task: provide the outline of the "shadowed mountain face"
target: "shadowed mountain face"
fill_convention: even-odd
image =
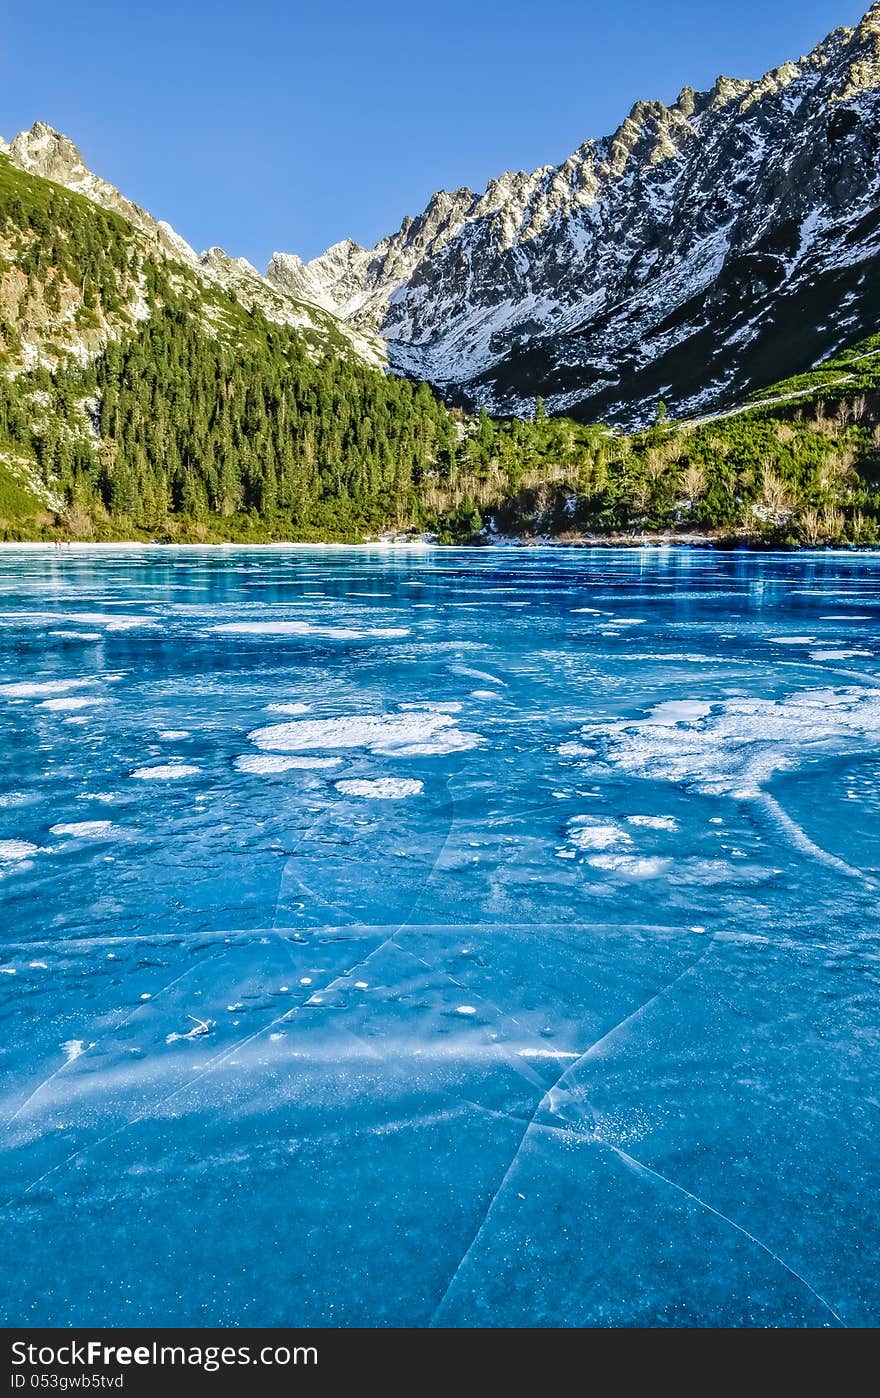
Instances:
[[[685,89],[671,109],[660,102],[638,103],[613,137],[587,142],[561,166],[501,176],[480,196],[466,189],[435,195],[425,212],[371,250],[343,242],[309,264],[284,253],[273,258],[267,279],[281,290],[323,306],[351,324],[384,335],[394,369],[432,382],[452,397],[503,414],[527,414],[540,394],[552,411],[634,425],[651,418],[660,397],[679,415],[720,408],[749,391],[810,366],[841,343],[875,327],[880,303],[880,3],[875,3],[855,29],[838,29],[809,55],[751,82],[720,78],[709,93]]]

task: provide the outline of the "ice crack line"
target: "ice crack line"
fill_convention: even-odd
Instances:
[[[94,1042],[90,1042],[76,1058],[67,1060],[38,1084],[7,1119],[6,1125],[10,1126],[38,1095],[73,1063],[83,1059],[104,1042],[109,1034],[116,1033],[125,1028],[139,1011],[143,1009],[143,1005],[137,1005],[108,1030],[101,1034]],[[151,995],[153,1004],[169,990],[192,974],[196,968],[191,966],[176,976]],[[219,959],[225,960],[225,955]]]
[[[552,1110],[554,1095],[583,1064],[614,1036],[647,1012],[708,957],[716,942],[714,935],[701,954],[675,977],[591,1044],[578,1059],[563,1070],[539,1100],[527,1121],[513,1156],[500,1182],[488,1203],[471,1241],[459,1262],[433,1312],[429,1325],[435,1325],[457,1279],[473,1253],[506,1186],[514,1171],[530,1133],[537,1123],[538,1114],[544,1109]]]
[[[139,1123],[180,1095],[201,1083],[205,1077],[255,1040],[290,1019],[308,1005],[308,1001],[297,1004],[220,1052],[207,1062],[200,1071],[186,1082],[97,1140],[88,1143],[49,1169],[25,1188],[24,1195],[28,1194],[52,1175],[63,1169],[91,1149],[99,1148]],[[308,997],[313,1001],[316,994],[324,994],[346,979],[394,941],[403,928],[396,927],[389,935],[366,955],[359,958],[342,972],[338,973]],[[9,1197],[1,1207],[8,1209],[15,1201]]]
[[[645,1174],[667,1185],[738,1232],[759,1248],[807,1290],[835,1320],[843,1328],[847,1328],[846,1323],[827,1300],[812,1286],[810,1282],[760,1239],[743,1226],[674,1180],[631,1156],[618,1147],[598,1136],[594,1136],[595,1141],[611,1151],[636,1172]]]

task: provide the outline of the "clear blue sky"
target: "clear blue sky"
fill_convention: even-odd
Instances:
[[[421,209],[436,188],[483,187],[493,174],[561,161],[585,139],[613,131],[638,97],[673,100],[682,86],[709,87],[719,73],[751,77],[805,51],[838,24],[855,24],[871,0],[450,0],[368,3],[351,0],[249,0],[156,0],[142,4],[105,0],[3,0],[0,133],[7,137],[44,118],[79,143],[89,166],[174,227],[199,249],[215,243],[264,267],[275,249],[312,256],[345,236],[370,245]]]

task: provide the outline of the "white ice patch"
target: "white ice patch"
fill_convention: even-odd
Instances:
[[[816,650],[811,652],[811,659],[817,662],[829,662],[842,661],[854,658],[872,658],[872,652],[859,649],[838,649],[836,650]]]
[[[395,757],[441,755],[473,749],[484,740],[478,735],[457,729],[451,716],[442,713],[418,711],[398,714],[354,716],[275,725],[255,730],[247,736],[261,750],[288,752],[328,749],[364,748],[375,754]]]
[[[421,702],[403,702],[398,706],[401,711],[410,711],[434,713],[455,714],[460,713],[463,707],[462,703],[455,701],[442,702],[425,701]]]
[[[65,696],[46,699],[39,703],[37,707],[48,710],[62,712],[80,710],[104,704],[108,701],[99,696]]]
[[[383,800],[404,798],[421,794],[423,790],[423,782],[416,779],[379,778],[374,780],[358,779],[342,780],[335,783],[335,788],[344,795]]]
[[[495,692],[487,690],[475,690],[471,692],[471,697],[479,701],[488,702],[496,702],[502,697]]]
[[[808,645],[816,643],[816,638],[812,636],[774,636],[767,639],[772,643],[783,645]]]
[[[616,821],[590,816],[579,816],[571,819],[567,826],[567,842],[576,849],[583,851],[600,851],[632,844],[632,838]]]
[[[39,681],[9,683],[0,685],[0,695],[9,698],[25,698],[40,697],[65,693],[72,689],[87,687],[96,682],[90,678],[74,678],[76,679]]]
[[[665,723],[675,723],[700,719],[708,716],[711,712],[712,705],[701,701],[687,700],[676,700],[660,703],[651,710],[651,719],[656,722]]]
[[[736,698],[719,702],[687,720],[679,717],[679,707],[658,706],[647,719],[587,725],[581,732],[588,740],[597,744],[606,763],[635,776],[681,784],[700,792],[754,799],[775,772],[796,767],[805,757],[823,753],[876,751],[880,743],[880,691],[855,688],[805,690],[782,700]]]
[[[487,672],[479,670],[462,665],[456,664],[449,666],[452,672],[466,677],[484,681],[490,684],[501,687],[506,687],[505,682],[499,678]]]
[[[80,1057],[85,1051],[87,1047],[85,1040],[72,1039],[62,1043],[60,1047],[64,1053],[66,1062],[69,1063],[74,1061]]]
[[[634,827],[670,832],[676,832],[679,828],[678,823],[673,817],[665,816],[635,815],[626,817],[626,822]]]
[[[386,639],[399,639],[411,635],[409,628],[358,628],[318,625],[298,620],[246,621],[220,624],[209,628],[211,634],[226,635],[289,635],[341,640]]]
[[[160,625],[158,619],[149,616],[137,615],[94,613],[72,614],[62,619],[76,624],[103,626],[107,632],[122,632],[142,628],[154,628]]]
[[[29,842],[20,840],[0,840],[0,862],[16,862],[28,859],[35,855],[39,852],[39,847]]]
[[[50,833],[57,836],[67,836],[77,838],[98,838],[109,834],[112,829],[112,822],[106,820],[81,822],[62,823],[52,826]]]
[[[133,778],[141,780],[173,780],[185,778],[199,774],[200,770],[198,767],[182,764],[163,764],[135,769],[131,774]]]
[[[606,872],[616,873],[625,878],[639,880],[658,878],[666,874],[671,866],[671,860],[654,857],[641,857],[633,855],[609,854],[598,854],[590,857],[588,861],[591,866]]]
[[[303,715],[311,711],[312,705],[299,702],[294,703],[274,702],[266,705],[266,711],[292,716]]]
[[[558,746],[556,750],[559,755],[565,757],[577,757],[590,758],[596,756],[596,750],[579,743],[573,742],[567,742]]]
[[[275,774],[293,770],[316,770],[335,767],[341,764],[342,759],[338,757],[303,757],[266,754],[246,754],[235,759],[233,765],[238,772],[253,775]]]
[[[163,741],[177,741],[186,739],[190,737],[191,733],[186,730],[161,730],[158,734],[159,739]]]

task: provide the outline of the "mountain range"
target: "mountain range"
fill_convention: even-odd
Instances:
[[[529,416],[539,396],[549,411],[634,428],[652,419],[661,398],[677,418],[717,410],[785,375],[800,372],[874,327],[880,305],[880,0],[855,28],[839,28],[807,55],[752,81],[720,77],[709,92],[686,88],[672,107],[658,101],[638,102],[613,136],[587,141],[562,164],[494,178],[481,194],[465,188],[435,194],[424,211],[369,250],[346,240],[306,264],[291,253],[276,252],[265,273],[215,247],[199,255],[166,223],[158,222],[89,170],[72,141],[41,122],[3,147],[13,163],[114,210],[153,236],[164,251],[278,322],[321,330],[330,316],[360,357],[436,387],[449,401],[503,416]]]
[[[587,141],[560,166],[501,176],[479,194],[467,189],[435,194],[423,213],[369,251],[346,241],[306,264],[279,253],[267,269],[270,282],[323,306],[350,324],[383,334],[392,368],[426,380],[458,399],[502,415],[528,413],[540,394],[550,411],[633,426],[651,416],[660,398],[680,417],[725,405],[785,374],[803,370],[876,322],[880,244],[880,4],[874,4],[855,29],[838,29],[806,56],[750,82],[720,76],[711,91],[684,90],[671,108],[658,101],[638,102],[613,136]]]
[[[809,55],[754,82],[720,78],[709,92],[684,91],[673,106],[640,102],[613,137],[585,144],[562,166],[502,176],[481,193],[437,193],[424,213],[370,251],[346,241],[310,262],[277,252],[265,272],[215,246],[199,254],[175,231],[92,172],[71,139],[42,122],[0,146],[0,539],[134,539],[176,542],[353,541],[401,531],[464,543],[555,537],[571,543],[653,536],[778,546],[880,542],[880,0],[856,28],[837,30]]]

